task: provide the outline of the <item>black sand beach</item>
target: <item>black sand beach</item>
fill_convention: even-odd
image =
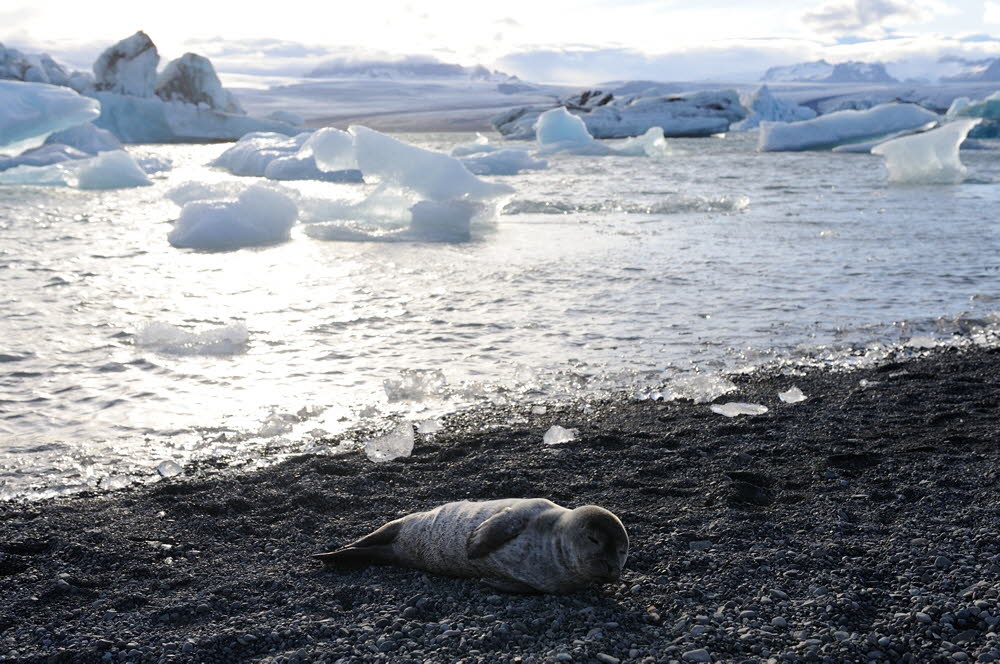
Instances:
[[[457,414],[435,438],[419,437],[413,457],[377,466],[361,455],[300,457],[262,471],[223,473],[204,479],[179,479],[105,495],[0,505],[0,662],[357,662],[641,662],[680,661],[871,662],[997,661],[1000,657],[1000,352],[995,349],[937,351],[926,357],[848,373],[817,372],[794,378],[762,374],[738,377],[739,391],[719,399],[760,403],[771,408],[765,415],[728,419],[694,404],[623,401],[536,416],[500,410]],[[546,497],[569,507],[594,502],[619,514],[633,542],[622,583],[566,597],[500,594],[475,580],[448,579],[390,567],[347,573],[325,572],[307,556],[350,541],[392,518],[451,500],[508,497]],[[579,441],[556,449],[541,444],[542,435],[552,423],[581,429]],[[810,399],[783,405],[776,394],[795,383]]]

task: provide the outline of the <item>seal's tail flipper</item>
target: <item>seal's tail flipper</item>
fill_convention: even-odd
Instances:
[[[331,552],[312,555],[328,568],[339,569],[357,569],[373,565],[385,565],[398,564],[397,558],[393,551],[392,546],[401,528],[401,520],[396,520],[385,525],[347,546]]]

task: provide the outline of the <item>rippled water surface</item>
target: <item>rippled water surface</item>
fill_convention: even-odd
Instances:
[[[146,188],[101,192],[35,187],[0,187],[0,495],[115,485],[113,474],[152,479],[159,462],[217,455],[254,457],[297,449],[363,420],[378,422],[397,416],[429,418],[457,405],[511,399],[532,402],[659,384],[680,372],[740,368],[775,353],[794,353],[808,347],[926,339],[994,321],[1000,295],[1000,151],[965,151],[970,178],[962,186],[888,187],[880,158],[868,155],[754,152],[752,135],[721,139],[675,140],[671,159],[551,156],[550,169],[502,179],[517,189],[502,215],[467,244],[345,243],[311,239],[297,226],[289,243],[217,254],[173,249],[165,238],[180,210],[163,195],[173,186],[191,180],[251,182],[206,167],[225,146],[136,146],[133,153],[171,158],[175,167]],[[312,197],[353,198],[369,186],[309,183],[297,186]],[[446,150],[469,135],[408,135],[424,146]]]

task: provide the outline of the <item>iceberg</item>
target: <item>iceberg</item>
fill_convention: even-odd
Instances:
[[[93,66],[96,90],[140,97],[153,97],[156,81],[156,71],[160,59],[156,46],[145,32],[140,31],[108,48],[100,54]]]
[[[254,185],[243,191],[236,200],[191,201],[185,204],[173,229],[168,235],[168,241],[173,247],[209,250],[228,250],[243,247],[278,243],[290,239],[290,230],[298,216],[297,206],[285,193],[264,185]]]
[[[538,119],[535,132],[539,147],[539,154],[569,153],[578,155],[601,156],[615,155],[624,156],[642,156],[661,157],[670,153],[661,127],[652,127],[640,136],[629,138],[619,142],[602,143],[593,138],[581,118],[568,112],[565,108],[559,107],[545,112]]]
[[[354,143],[354,136],[350,133],[334,128],[322,128],[313,133],[303,144],[297,155],[301,157],[313,157],[317,165],[321,170],[334,172],[344,170],[358,170],[358,165]]]
[[[100,111],[99,104],[93,100],[82,96],[68,88],[39,83],[29,83],[17,81],[0,80],[0,149],[17,154],[28,148],[40,145],[49,134],[96,119]]]
[[[588,91],[560,102],[556,108],[564,108],[581,118],[593,138],[625,138],[641,135],[654,127],[660,127],[667,137],[708,136],[728,131],[730,124],[744,119],[747,115],[735,90],[716,90],[677,95],[643,95],[615,98],[612,93],[605,94],[599,91]],[[498,132],[511,139],[530,139],[537,136],[534,130],[536,118],[551,109],[523,107],[500,114],[491,120]]]
[[[876,146],[894,139],[926,132],[936,127],[938,123],[935,120],[924,125],[911,129],[904,130],[880,137],[874,140],[857,143],[850,143],[833,148],[832,152],[839,153],[870,153]]]
[[[364,447],[366,454],[371,461],[378,463],[388,462],[398,458],[403,458],[411,456],[415,441],[414,427],[408,422],[402,422],[388,433],[382,436],[366,441]]]
[[[817,115],[815,111],[808,107],[799,105],[792,101],[774,96],[766,85],[762,85],[749,96],[741,97],[741,102],[751,113],[749,117],[734,124],[730,128],[735,131],[744,131],[757,128],[762,121],[796,122],[813,119]]]
[[[0,157],[0,172],[23,166],[32,167],[42,167],[73,160],[86,159],[91,156],[74,148],[64,145],[45,145],[25,151],[15,157]]]
[[[1000,138],[1000,90],[983,99],[969,102],[955,112],[955,117],[981,118],[981,123],[970,132],[969,137],[975,139],[981,139]]]
[[[362,182],[361,172],[357,170],[325,171],[318,167],[311,153],[302,153],[301,148],[311,137],[310,132],[304,132],[292,137],[283,134],[270,132],[253,132],[244,136],[212,162],[213,166],[222,168],[236,175],[245,176],[266,177],[273,180],[316,180],[336,182]]]
[[[501,149],[489,143],[489,138],[477,132],[477,139],[471,143],[461,144],[454,147],[451,151],[451,156],[460,158],[464,157],[492,152]]]
[[[91,121],[49,135],[44,144],[68,146],[86,154],[93,155],[103,152],[124,149],[122,144],[111,132],[97,127]]]
[[[109,189],[152,185],[145,172],[127,152],[120,150],[104,152],[95,157],[78,158],[68,151],[73,149],[62,146],[44,146],[56,152],[62,152],[71,159],[43,166],[20,165],[0,173],[0,184],[13,185],[68,186],[84,189]]]
[[[154,91],[156,96],[166,101],[178,101],[196,105],[204,105],[209,108],[227,113],[243,115],[245,112],[233,95],[223,88],[211,62],[205,57],[192,53],[186,53],[181,57],[170,62],[157,79]]]
[[[758,147],[759,151],[795,151],[817,149],[829,149],[843,144],[868,140],[905,130],[918,128],[939,120],[938,115],[915,104],[901,103],[880,104],[868,110],[844,110],[820,116],[814,119],[794,123],[765,121],[761,123]]]
[[[960,161],[960,146],[972,129],[980,122],[979,118],[956,120],[936,129],[921,134],[895,139],[874,147],[871,153],[884,156],[891,183],[904,184],[956,184],[963,180],[967,169]]]
[[[534,159],[527,150],[513,149],[501,149],[459,158],[469,171],[476,175],[514,175],[525,170],[545,170],[548,166],[548,162],[543,159]]]

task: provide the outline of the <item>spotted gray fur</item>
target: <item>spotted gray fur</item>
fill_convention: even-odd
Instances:
[[[585,506],[570,510],[544,499],[503,499],[483,502],[451,502],[429,511],[412,514],[387,524],[357,541],[336,551],[315,556],[330,568],[347,568],[378,564],[400,565],[451,576],[482,578],[493,586],[508,591],[566,593],[597,583],[609,582],[618,579],[627,556],[628,536],[619,519],[609,511],[595,506]]]

